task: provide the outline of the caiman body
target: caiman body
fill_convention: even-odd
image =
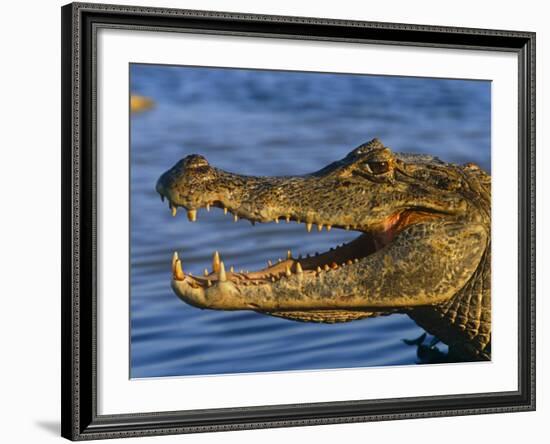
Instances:
[[[256,177],[233,174],[210,166],[204,156],[188,155],[160,177],[155,188],[167,200],[174,216],[178,207],[185,207],[190,221],[196,221],[198,208],[219,207],[239,218],[265,223],[282,221],[304,223],[307,230],[347,229],[360,232],[359,237],[345,245],[313,257],[293,258],[290,253],[286,260],[250,273],[237,273],[227,270],[216,252],[211,271],[206,270],[202,277],[185,274],[176,253],[172,262],[172,288],[181,299],[197,307],[224,310],[250,310],[301,321],[340,322],[398,312],[407,314],[420,326],[449,345],[450,352],[464,360],[490,360],[491,326],[490,277],[491,273],[490,176],[474,164],[453,165],[430,156],[394,153],[375,138],[350,152],[346,157],[308,175],[281,177]]]

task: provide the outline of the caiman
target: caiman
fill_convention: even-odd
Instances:
[[[172,260],[172,288],[182,300],[196,307],[223,310],[247,310],[302,321],[335,323],[394,313],[406,313],[420,326],[449,346],[449,353],[468,361],[490,360],[491,328],[491,224],[490,219],[491,177],[475,164],[455,165],[431,156],[395,153],[376,138],[315,173],[298,176],[259,177],[234,174],[211,166],[202,155],[190,155],[180,160],[159,178],[156,188],[162,199],[167,198],[173,216],[179,207],[186,208],[189,221],[196,221],[198,208],[218,207],[235,218],[264,223],[281,221],[303,223],[308,232],[313,228],[354,230],[361,233],[356,239],[342,246],[312,257],[296,258],[289,252],[287,259],[260,270],[246,273],[227,270],[218,253],[214,254],[212,269],[200,277],[184,273],[181,262],[176,252]]]

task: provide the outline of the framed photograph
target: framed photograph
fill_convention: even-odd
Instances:
[[[62,7],[62,436],[76,440],[523,411],[535,409],[535,34],[526,32],[74,3]]]

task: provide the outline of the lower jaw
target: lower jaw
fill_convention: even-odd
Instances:
[[[281,279],[290,277],[295,274],[300,274],[304,276],[318,276],[325,273],[358,263],[365,257],[374,253],[385,246],[386,242],[384,236],[363,233],[354,240],[324,253],[303,257],[293,258],[289,252],[287,259],[268,265],[265,269],[249,272],[235,272],[232,267],[227,270],[216,251],[213,261],[212,272],[205,271],[204,276],[187,275],[183,273],[177,254],[175,254],[172,266],[174,280],[179,281],[185,280],[193,288],[202,288],[206,290],[225,281],[230,282],[237,286],[262,285],[276,282]]]
[[[247,277],[254,279],[268,279],[273,275],[277,276],[285,274],[288,267],[292,271],[297,268],[298,264],[304,273],[313,272],[317,273],[323,271],[334,270],[344,266],[359,262],[363,258],[377,251],[382,245],[380,241],[370,234],[362,234],[352,241],[320,254],[311,255],[295,258],[290,256],[285,260],[272,265],[264,269],[247,274]]]
[[[224,266],[216,252],[213,260],[212,272],[205,271],[204,276],[198,277],[188,276],[189,284],[194,288],[202,287],[206,289],[222,281],[227,280],[237,285],[261,285],[271,282],[275,282],[284,277],[288,277],[295,273],[318,274],[354,264],[366,257],[375,253],[390,243],[400,231],[412,224],[426,220],[440,217],[440,214],[421,211],[405,210],[388,217],[386,221],[379,226],[378,230],[370,232],[364,232],[354,240],[335,249],[313,256],[300,257],[296,258],[292,257],[289,250],[287,259],[274,264],[269,263],[267,268],[249,273],[235,272],[231,267],[228,271]],[[172,264],[174,279],[183,280],[183,273],[176,270],[178,262],[174,260]],[[222,276],[221,267],[224,268]],[[311,227],[307,227],[309,232]]]

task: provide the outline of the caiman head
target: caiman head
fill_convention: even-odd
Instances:
[[[234,174],[213,167],[201,155],[191,155],[182,159],[160,177],[156,187],[162,198],[167,198],[173,216],[180,207],[186,208],[189,221],[197,221],[197,209],[217,207],[254,223],[277,223],[281,221],[303,223],[307,231],[339,229],[358,231],[360,236],[349,243],[313,257],[295,258],[290,253],[286,260],[249,273],[238,273],[227,270],[217,253],[213,257],[212,270],[201,277],[185,274],[177,254],[172,259],[172,288],[181,299],[197,307],[226,310],[252,310],[302,320],[333,322],[360,318],[376,314],[441,303],[453,297],[473,275],[490,241],[490,226],[487,202],[471,185],[469,177],[480,169],[472,165],[463,167],[444,163],[433,157],[397,154],[375,139],[350,152],[346,157],[308,175],[280,177],[257,177]]]

